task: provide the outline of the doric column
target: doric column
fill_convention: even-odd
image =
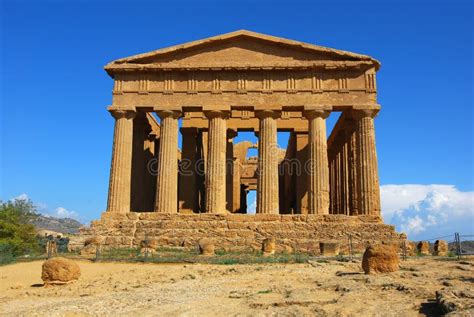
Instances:
[[[309,214],[329,214],[329,171],[326,134],[326,124],[325,120],[328,116],[330,112],[321,110],[311,110],[305,111],[305,115],[308,119],[308,132],[309,136],[308,147],[309,158],[308,171],[309,175],[308,179],[309,197]]]
[[[349,142],[344,138],[344,142],[341,148],[341,184],[342,202],[342,206],[341,213],[346,215],[350,215],[350,202],[349,179]]]
[[[335,184],[334,161],[334,157],[335,155],[333,150],[329,149],[328,150],[329,170],[329,174],[330,194],[330,214],[335,214]]]
[[[206,175],[206,188],[205,211],[208,213],[226,213],[226,144],[227,135],[226,120],[228,116],[228,112],[224,111],[207,111],[205,113],[209,121],[208,149]]]
[[[341,205],[342,200],[341,189],[341,152],[339,148],[338,149],[335,158],[335,191],[336,201],[335,206],[336,214],[340,214],[342,213],[341,209],[342,203]]]
[[[380,205],[380,193],[375,139],[374,122],[374,118],[378,110],[361,110],[354,111],[356,140],[357,144],[357,162],[358,196],[358,210],[360,214],[380,215],[381,208]]]
[[[232,200],[232,212],[237,213],[235,212],[240,212],[241,206],[241,195],[240,172],[241,166],[240,161],[239,159],[234,157],[232,163],[232,175],[233,183],[232,187],[233,191]]]
[[[178,197],[178,119],[181,113],[178,111],[164,110],[166,111],[157,111],[157,115],[161,118],[160,143],[158,161],[155,206],[154,211],[161,213],[177,213]]]
[[[279,214],[278,166],[278,155],[277,132],[277,126],[276,119],[279,115],[278,112],[267,110],[256,112],[257,117],[260,119],[259,126],[258,165],[257,194],[257,213]]]
[[[236,188],[234,188],[234,165],[233,161],[234,155],[234,144],[233,140],[237,135],[237,130],[227,129],[226,152],[226,207],[227,211],[231,212],[235,212],[234,205],[234,196],[238,196],[240,192],[236,193]]]
[[[349,160],[349,185],[350,207],[350,215],[358,215],[358,200],[357,196],[358,192],[357,187],[358,189],[357,174],[357,166],[356,161],[357,163],[356,152],[357,148],[356,135],[353,131],[350,135]]]
[[[107,211],[117,213],[125,213],[130,212],[131,190],[131,178],[132,156],[133,130],[133,119],[136,114],[135,110],[109,110],[115,119],[114,136],[110,176],[109,183],[109,189]]]

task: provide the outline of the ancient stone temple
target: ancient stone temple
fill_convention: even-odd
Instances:
[[[157,240],[158,245],[191,246],[204,236],[216,239],[216,245],[227,249],[259,246],[263,239],[274,236],[279,246],[312,251],[319,249],[319,242],[345,240],[350,233],[361,244],[375,240],[398,240],[399,236],[393,227],[382,223],[375,137],[374,120],[381,107],[377,104],[376,75],[381,64],[372,57],[247,31],[238,31],[117,60],[104,67],[114,81],[112,106],[107,107],[115,122],[107,211],[83,234],[100,236],[109,246],[137,246],[146,236]],[[257,202],[255,215],[247,214],[246,194],[250,190],[256,190]],[[247,141],[234,143],[235,136],[244,131],[254,132],[258,139],[258,145]],[[329,137],[326,130],[326,119],[333,111],[341,114]],[[287,149],[280,149],[277,140],[280,131],[290,132]],[[250,148],[258,148],[258,157],[247,157]]]

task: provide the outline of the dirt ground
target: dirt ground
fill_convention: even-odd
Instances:
[[[466,260],[462,262],[436,260],[432,258],[418,258],[402,262],[400,272],[378,275],[366,275],[361,272],[360,262],[319,261],[315,260],[302,264],[266,264],[236,265],[178,264],[95,263],[78,260],[82,273],[80,280],[63,286],[43,287],[41,279],[41,261],[14,264],[0,267],[0,315],[5,316],[93,316],[99,315],[130,316],[342,316],[437,316],[440,312],[436,300],[436,291],[444,289],[461,291],[468,295],[463,304],[473,305],[474,298],[468,299],[473,290],[474,276],[474,260]],[[464,312],[461,316],[471,316],[473,309]]]

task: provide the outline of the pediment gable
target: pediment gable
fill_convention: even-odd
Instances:
[[[110,63],[105,68],[109,73],[113,70],[127,68],[207,68],[270,67],[302,66],[306,65],[340,63],[362,63],[373,66],[377,69],[380,65],[378,61],[369,56],[314,45],[243,30],[205,39],[166,48],[117,60]]]

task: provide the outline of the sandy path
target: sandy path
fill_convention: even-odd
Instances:
[[[82,273],[81,279],[73,284],[48,288],[40,287],[41,262],[22,263],[0,267],[0,313],[7,316],[87,316],[91,315],[186,316],[228,315],[235,316],[264,316],[273,315],[296,316],[306,315],[331,316],[335,315],[346,316],[354,315],[375,316],[418,316],[435,311],[435,291],[447,286],[472,289],[473,277],[473,265],[427,259],[418,259],[402,262],[402,270],[391,274],[368,276],[360,273],[360,263],[343,263],[335,261],[328,263],[246,265],[158,264],[94,263],[79,260]]]

